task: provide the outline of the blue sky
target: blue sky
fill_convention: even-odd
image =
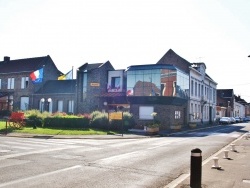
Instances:
[[[250,58],[246,57],[250,54],[250,0],[138,0],[38,0],[0,0],[0,59],[8,55],[12,59],[17,59],[50,55],[57,66],[64,74],[72,68],[76,69],[87,62],[96,63],[110,61],[115,69],[126,69],[129,65],[154,64],[171,48],[178,54],[189,62],[204,62],[207,67],[207,74],[218,83],[218,89],[234,89],[235,94],[250,102],[250,81],[248,77],[250,69]]]

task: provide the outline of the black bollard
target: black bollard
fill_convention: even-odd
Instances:
[[[191,150],[191,159],[190,176],[190,187],[193,188],[201,188],[201,184],[202,170],[202,151],[198,148]]]

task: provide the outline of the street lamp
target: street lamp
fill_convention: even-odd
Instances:
[[[47,99],[48,103],[48,112],[50,112],[50,104],[52,101],[52,99],[50,98]]]
[[[107,104],[109,104],[105,101],[103,104],[105,108],[104,111],[105,113],[107,109]]]
[[[41,110],[42,114],[44,110],[44,105],[45,99],[43,97],[41,100]]]
[[[228,117],[230,117],[230,111],[229,109],[230,105],[230,101],[228,101]]]

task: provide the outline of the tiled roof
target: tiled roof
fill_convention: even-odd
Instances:
[[[47,81],[41,89],[36,92],[36,94],[70,94],[75,93],[76,85],[76,80],[74,79],[72,80],[51,80]]]
[[[108,61],[104,63],[94,63],[92,64],[86,63],[80,67],[78,69],[82,71],[90,71],[101,67],[108,64],[112,67],[113,67],[109,61]]]
[[[45,64],[47,60],[51,59],[49,55],[48,56],[29,58],[24,59],[10,60],[6,59],[5,61],[0,61],[0,73],[8,73],[25,72],[30,72],[36,70],[40,68]]]
[[[189,65],[190,65],[192,64],[188,62],[188,61],[181,57],[177,54],[171,49],[169,49],[166,53],[156,64],[173,64],[173,61],[179,61],[183,63],[185,63]]]
[[[80,67],[79,66],[79,70],[87,70],[87,71],[99,68],[103,63],[98,63],[90,64],[86,63]]]

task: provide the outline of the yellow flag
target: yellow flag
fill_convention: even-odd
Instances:
[[[74,78],[72,78],[73,76],[73,71],[72,70],[67,73],[63,75],[58,77],[58,80],[69,80]]]

